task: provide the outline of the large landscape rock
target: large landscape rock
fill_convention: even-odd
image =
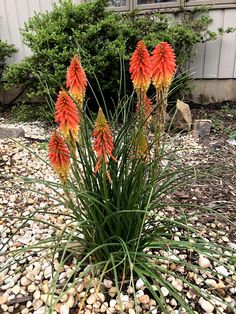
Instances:
[[[25,131],[21,128],[12,128],[4,127],[0,127],[0,139],[10,138],[14,138],[25,137]]]
[[[176,130],[185,130],[189,132],[190,132],[192,123],[192,117],[189,105],[183,101],[177,100],[176,107],[176,111],[177,109],[175,116],[173,120],[173,125]]]

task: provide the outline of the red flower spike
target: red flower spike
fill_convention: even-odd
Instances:
[[[171,45],[166,42],[161,42],[161,43],[157,45],[152,53],[151,62],[152,60],[152,79],[154,84],[156,88],[167,89],[169,86],[172,80],[176,70],[176,57],[173,49]]]
[[[116,160],[112,153],[114,149],[112,134],[110,127],[101,108],[100,107],[98,113],[94,126],[94,130],[92,135],[95,140],[94,141],[93,145],[93,149],[96,153],[97,159],[97,163],[95,167],[95,173],[97,173],[100,169],[103,160],[106,163],[108,163],[108,156],[110,156],[115,162]]]
[[[60,128],[61,132],[65,138],[67,140],[72,143],[76,142],[78,138],[79,126],[79,118],[78,109],[74,102],[72,100],[70,96],[64,91],[60,91],[55,105],[55,122],[59,122],[60,124]]]
[[[57,131],[54,131],[50,139],[49,144],[49,156],[51,164],[53,168],[58,175],[62,182],[65,183],[67,180],[69,171],[70,161],[69,150],[64,140]]]
[[[130,61],[130,69],[131,77],[135,90],[141,92],[146,92],[150,84],[151,78],[151,58],[149,54],[145,44],[144,41],[139,41]]]
[[[76,54],[71,61],[70,65],[67,71],[66,78],[66,87],[69,88],[69,92],[80,105],[84,104],[83,103],[85,93],[87,85],[87,78],[84,70],[81,64],[79,57]]]

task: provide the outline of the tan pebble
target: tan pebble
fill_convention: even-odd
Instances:
[[[19,294],[21,289],[19,285],[15,285],[11,290],[15,295]]]
[[[111,287],[108,292],[109,296],[113,298],[117,293],[117,288],[115,287]]]
[[[68,293],[67,295],[66,293],[62,295],[60,299],[60,302],[64,303],[65,302],[68,300]]]
[[[1,296],[0,297],[0,305],[2,305],[6,303],[7,303],[8,299],[7,296],[3,295]]]
[[[54,308],[57,313],[61,312],[60,311],[60,307],[63,305],[61,303],[57,303]]]
[[[43,301],[41,299],[37,299],[32,301],[34,302],[32,304],[35,311],[39,309],[43,304]]]
[[[88,305],[89,304],[94,304],[95,303],[97,298],[95,294],[91,294],[86,301]]]
[[[31,198],[29,198],[27,202],[29,205],[30,205],[34,204],[34,200]]]
[[[71,287],[68,291],[67,293],[71,295],[75,296],[77,292],[75,288],[73,287]]]
[[[91,314],[91,311],[88,309],[86,309],[84,313],[85,314]]]
[[[99,309],[101,307],[101,303],[98,301],[94,303],[93,306],[94,309]]]
[[[103,313],[107,311],[108,307],[108,303],[106,302],[104,302],[101,306],[100,311]]]
[[[97,295],[98,297],[98,299],[102,304],[105,300],[105,295],[102,293],[98,293]]]
[[[132,309],[134,306],[134,301],[132,300],[126,303],[125,304],[125,309]]]
[[[26,278],[30,280],[30,281],[34,281],[35,280],[35,276],[36,275],[32,274],[32,272],[29,272],[26,274]]]
[[[225,242],[229,242],[229,241],[228,237],[224,236],[223,235],[222,240]]]
[[[152,306],[156,306],[156,301],[152,299],[150,299],[149,305]]]
[[[45,294],[47,294],[49,291],[49,285],[47,284],[43,284],[41,287],[42,292]]]
[[[106,312],[107,314],[111,314],[115,313],[116,309],[115,311],[115,308],[113,308],[109,307]]]
[[[29,313],[29,309],[28,308],[24,308],[21,312],[21,314],[28,314]]]
[[[33,295],[34,300],[36,300],[40,299],[40,295],[41,295],[39,290],[36,290]]]
[[[27,287],[28,292],[33,293],[36,289],[36,288],[35,284],[32,284]]]
[[[8,310],[8,306],[6,304],[2,304],[1,307],[1,309],[5,312],[9,311]]]
[[[135,310],[131,308],[131,310],[130,308],[128,313],[131,314],[135,314]]]
[[[72,295],[71,294],[66,302],[66,303],[70,309],[71,308],[72,308],[74,304],[75,300],[74,301],[74,296]]]
[[[213,279],[206,279],[205,282],[206,284],[214,288],[218,287],[217,286],[217,282]]]
[[[28,278],[24,277],[22,277],[20,281],[21,285],[24,286],[29,286],[27,285],[31,284],[31,282]]]
[[[145,304],[149,303],[150,299],[149,296],[144,294],[145,295],[140,296],[138,299],[140,303]]]
[[[78,288],[76,288],[78,293],[81,293],[83,291],[84,287],[83,283],[81,283],[76,287]]]

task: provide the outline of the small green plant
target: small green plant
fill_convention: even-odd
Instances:
[[[37,120],[46,121],[50,121],[51,119],[50,112],[46,111],[45,110],[45,105],[41,103],[23,102],[19,104],[16,104],[11,110],[11,116],[13,121],[18,122],[36,121]]]

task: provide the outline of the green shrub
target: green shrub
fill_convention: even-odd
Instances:
[[[6,64],[6,59],[16,52],[17,51],[15,47],[13,47],[15,46],[10,44],[5,41],[0,40],[0,79],[1,79],[4,68],[5,70]]]
[[[194,44],[217,37],[215,33],[209,32],[208,27],[212,20],[206,15],[198,16],[193,20],[194,12],[183,12],[180,21],[176,23],[172,17],[159,13],[140,15],[136,12],[121,15],[106,9],[106,1],[99,1],[91,3],[76,5],[69,0],[62,0],[59,5],[54,4],[52,12],[40,13],[29,19],[22,31],[22,35],[25,43],[32,51],[33,55],[24,59],[21,63],[11,65],[5,75],[6,87],[23,84],[28,86],[28,97],[35,97],[49,94],[54,96],[60,85],[64,84],[65,70],[69,63],[70,57],[79,51],[90,82],[97,96],[99,88],[94,75],[95,72],[100,85],[106,99],[112,104],[111,98],[116,99],[121,83],[121,64],[124,63],[125,75],[128,76],[128,63],[131,53],[134,49],[138,40],[143,39],[151,50],[159,41],[167,41],[175,48],[180,73],[184,70],[186,61],[194,55]],[[124,92],[131,93],[132,89],[125,76],[122,81]],[[93,104],[93,94],[90,90],[88,98]],[[48,81],[45,87],[44,81]]]

